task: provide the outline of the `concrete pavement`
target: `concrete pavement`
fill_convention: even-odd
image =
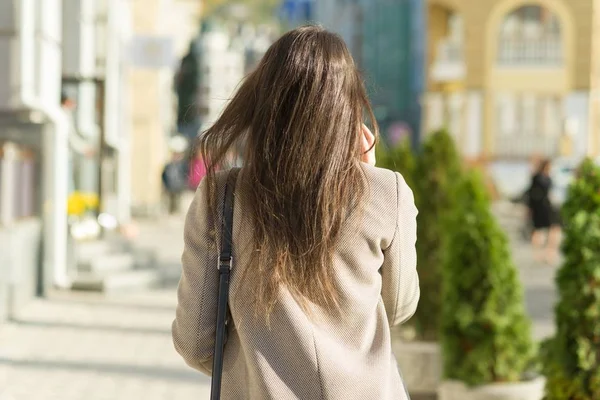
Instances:
[[[97,296],[58,293],[45,300],[36,301],[23,312],[16,321],[0,328],[0,400],[63,400],[208,399],[210,380],[187,367],[175,352],[171,343],[170,328],[176,300],[173,289],[133,295],[112,296],[108,299]]]
[[[109,400],[208,399],[210,380],[187,367],[173,349],[170,334],[170,324],[173,318],[176,301],[174,285],[179,275],[179,258],[181,253],[183,221],[182,217],[165,218],[159,225],[153,222],[140,222],[139,244],[157,249],[165,279],[165,288],[142,293],[123,294],[107,297],[77,293],[55,293],[48,299],[35,301],[20,314],[17,320],[0,327],[0,400]],[[494,208],[501,223],[511,235],[514,257],[526,289],[527,308],[534,321],[534,334],[537,339],[553,333],[552,307],[555,297],[553,277],[556,268],[533,263],[529,246],[518,237],[519,215],[517,210],[506,205],[500,205]]]
[[[37,300],[24,309],[15,321],[0,326],[0,400],[139,400],[209,399],[210,379],[189,368],[173,349],[170,330],[176,306],[176,284],[180,275],[180,258],[182,247],[183,216],[162,219],[159,223],[144,220],[139,223],[138,245],[155,249],[164,279],[164,287],[146,292],[103,295],[81,293],[61,292],[54,293],[47,299]]]

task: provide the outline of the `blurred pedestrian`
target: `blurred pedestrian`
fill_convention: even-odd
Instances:
[[[207,175],[207,164],[204,159],[200,150],[196,147],[191,149],[190,160],[189,177],[188,181],[190,189],[195,191],[203,178]],[[222,165],[215,166],[215,171],[225,168],[240,167],[242,164],[242,159],[239,151],[239,147],[237,146],[229,150],[223,160]]]
[[[187,54],[182,58],[179,69],[175,75],[175,80],[174,85],[178,100],[177,113],[177,123],[178,131],[186,137],[190,142],[194,140],[199,132],[200,124],[197,101],[199,72],[199,56],[196,41],[191,41]]]
[[[68,136],[69,150],[69,158],[68,163],[69,167],[68,178],[68,189],[70,194],[79,189],[77,185],[78,180],[77,177],[80,170],[80,162],[82,158],[92,158],[96,153],[96,147],[86,138],[80,133],[76,126],[73,114],[77,104],[63,91],[61,94],[61,107],[66,116],[69,128]]]
[[[190,162],[189,178],[188,182],[190,190],[196,190],[201,181],[206,175],[207,171],[206,168],[206,164],[202,156],[201,151],[195,149],[195,153],[192,158]]]
[[[290,31],[272,45],[256,69],[245,80],[216,123],[200,137],[200,147],[208,164],[206,179],[201,182],[187,216],[178,308],[172,331],[175,347],[189,365],[207,374],[212,374],[219,286],[219,260],[229,261],[228,252],[220,257],[221,229],[226,181],[235,189],[233,220],[231,281],[221,399],[323,399],[406,400],[408,396],[392,351],[390,327],[405,322],[415,312],[420,294],[416,266],[416,210],[412,192],[400,174],[375,167],[374,145],[379,131],[359,72],[342,38],[319,27],[307,26]],[[241,138],[246,139],[243,166],[239,169],[214,171]],[[366,114],[374,128],[374,134],[362,121]]]
[[[188,164],[185,157],[185,153],[187,148],[187,140],[181,136],[176,136],[171,139],[170,145],[171,155],[171,159],[165,166],[162,173],[162,180],[164,188],[167,194],[168,206],[168,211],[171,216],[179,212],[180,198],[184,191],[188,189]]]
[[[561,230],[559,212],[552,202],[550,194],[552,187],[552,180],[550,175],[551,165],[550,160],[542,160],[539,164],[539,166],[532,178],[530,187],[528,191],[527,196],[531,219],[533,225],[532,244],[533,245],[536,259],[540,261],[544,259],[548,263],[554,262],[557,256]],[[545,244],[545,252],[543,248]]]

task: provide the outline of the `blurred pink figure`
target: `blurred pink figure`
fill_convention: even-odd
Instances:
[[[388,131],[388,135],[391,147],[394,147],[400,143],[401,141],[410,136],[410,128],[406,123],[402,122],[394,122],[390,127]]]
[[[190,165],[189,178],[188,183],[191,190],[196,190],[201,181],[207,173],[206,165],[199,151],[197,155],[191,162]]]

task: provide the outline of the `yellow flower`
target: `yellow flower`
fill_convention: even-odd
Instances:
[[[69,196],[67,204],[67,211],[68,215],[75,216],[79,216],[84,213],[86,209],[86,205],[82,194],[78,192],[74,192]]]
[[[99,200],[97,194],[95,193],[87,193],[82,195],[83,201],[87,210],[95,210],[97,209],[99,204]]]

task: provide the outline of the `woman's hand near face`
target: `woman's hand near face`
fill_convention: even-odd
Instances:
[[[361,136],[362,144],[362,152],[361,161],[374,166],[376,164],[375,145],[374,147],[375,141],[375,137],[368,127],[364,123],[362,126],[362,138]]]

